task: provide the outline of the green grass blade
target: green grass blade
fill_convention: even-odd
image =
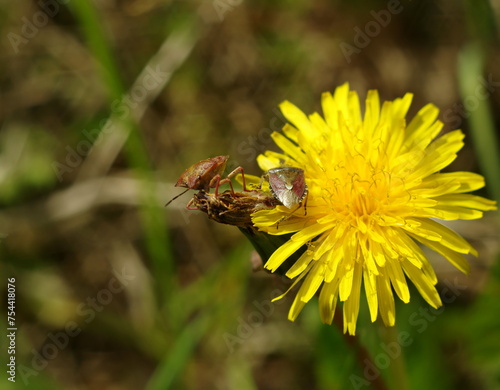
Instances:
[[[464,48],[460,54],[458,67],[459,83],[462,100],[466,106],[469,101],[474,101],[474,110],[472,104],[468,112],[469,116],[468,119],[477,157],[489,189],[496,200],[500,201],[500,163],[500,154],[498,150],[498,141],[495,130],[492,113],[489,104],[489,99],[484,97],[483,93],[479,94],[477,89],[482,88],[488,92],[488,90],[480,84],[479,80],[484,80],[488,82],[488,76],[483,76],[484,64],[484,55],[482,47],[478,44],[470,44]]]
[[[209,313],[197,318],[185,326],[184,330],[178,335],[174,344],[169,352],[160,363],[148,384],[145,390],[167,390],[174,384],[176,379],[184,368],[188,360],[192,355],[194,349],[202,338],[208,328],[210,315]]]
[[[145,232],[145,244],[152,262],[157,282],[157,292],[160,297],[165,297],[171,289],[175,288],[173,276],[173,266],[168,234],[163,211],[157,198],[155,184],[150,165],[149,158],[138,128],[129,115],[122,120],[124,125],[130,130],[127,142],[125,146],[125,152],[129,165],[144,184],[140,196],[142,205],[139,211],[140,216]],[[90,50],[100,66],[102,79],[107,87],[112,102],[118,102],[123,97],[125,89],[119,75],[119,68],[115,61],[112,51],[96,10],[92,2],[81,0],[76,0],[69,4],[79,20]]]

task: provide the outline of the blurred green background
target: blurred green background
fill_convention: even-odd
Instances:
[[[439,106],[446,131],[461,127],[467,135],[466,145],[451,169],[484,173],[489,186],[480,194],[500,200],[498,129],[500,122],[500,49],[498,45],[499,1],[265,1],[231,0],[185,1],[133,0],[72,0],[2,1],[0,81],[0,215],[3,327],[7,329],[7,278],[16,278],[16,384],[9,382],[3,373],[0,388],[119,390],[138,389],[216,389],[261,390],[396,388],[394,376],[405,367],[410,389],[499,389],[500,381],[500,267],[497,263],[498,219],[492,212],[483,220],[452,224],[480,250],[470,277],[465,277],[434,256],[445,308],[437,311],[430,309],[413,289],[410,304],[397,303],[397,335],[405,338],[398,350],[387,344],[384,328],[369,322],[366,306],[361,308],[357,338],[343,336],[336,327],[321,324],[315,302],[308,305],[295,324],[286,320],[290,297],[271,305],[270,299],[284,291],[290,283],[264,271],[252,271],[252,248],[237,229],[209,221],[203,213],[185,210],[188,193],[164,209],[163,205],[180,191],[172,186],[186,167],[199,160],[222,154],[231,156],[228,169],[242,164],[247,172],[260,175],[254,159],[263,150],[274,149],[269,134],[285,123],[276,106],[287,98],[309,113],[320,109],[320,94],[348,81],[364,100],[367,89],[378,89],[383,100],[391,100],[411,91],[415,94],[410,117],[429,101]],[[9,339],[2,336],[0,356],[5,369]],[[377,367],[365,363],[369,354]]]

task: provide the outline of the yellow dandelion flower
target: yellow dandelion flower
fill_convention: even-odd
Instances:
[[[474,248],[458,234],[435,220],[480,219],[483,211],[496,209],[494,201],[465,193],[484,187],[484,177],[470,172],[439,173],[452,162],[463,145],[464,134],[458,129],[436,138],[444,125],[437,118],[439,110],[429,103],[407,124],[405,117],[412,101],[412,93],[381,105],[377,91],[368,91],[364,118],[362,114],[358,96],[347,83],[337,88],[334,94],[324,93],[322,97],[323,118],[317,113],[307,116],[290,102],[285,101],[279,106],[290,124],[284,125],[283,134],[275,132],[271,136],[284,153],[267,152],[257,158],[263,171],[282,166],[303,168],[309,194],[300,207],[288,208],[280,205],[270,210],[258,211],[252,215],[253,226],[271,235],[293,234],[289,240],[275,251],[264,266],[273,272],[298,249],[306,245],[307,249],[287,272],[288,277],[302,283],[289,312],[289,320],[295,320],[305,305],[319,291],[319,306],[322,322],[332,323],[337,301],[343,301],[344,332],[355,333],[363,284],[372,322],[380,315],[385,325],[392,326],[395,322],[395,306],[393,290],[404,303],[410,302],[407,280],[411,281],[426,301],[435,309],[443,304],[436,289],[437,278],[431,265],[418,244],[425,245],[443,256],[462,272],[468,273],[470,268],[464,254],[478,255]]]

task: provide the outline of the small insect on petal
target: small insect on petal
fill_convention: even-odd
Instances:
[[[307,186],[305,182],[304,173],[303,169],[292,167],[280,167],[269,170],[267,174],[271,191],[276,199],[280,201],[285,206],[290,209],[301,202],[307,196]]]

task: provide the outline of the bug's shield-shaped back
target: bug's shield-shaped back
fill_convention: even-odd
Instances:
[[[268,171],[268,175],[270,187],[273,194],[283,205],[290,209],[301,202],[307,194],[307,186],[305,182],[304,173],[303,169],[292,167],[281,167],[279,168],[275,168]]]

